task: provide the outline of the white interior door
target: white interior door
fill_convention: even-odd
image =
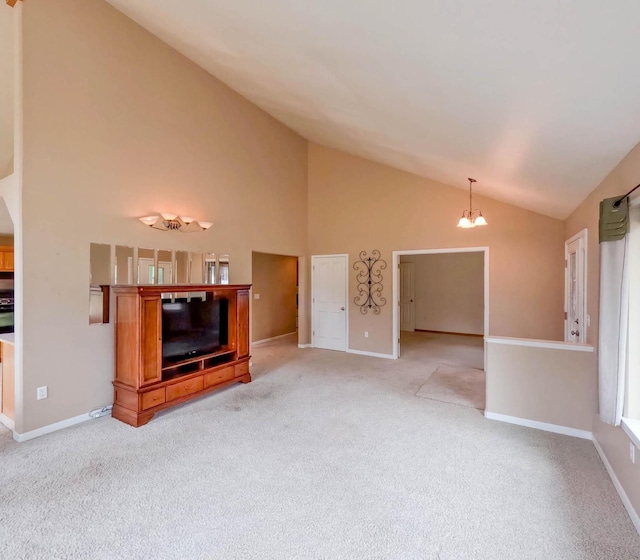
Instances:
[[[340,255],[336,256],[312,256],[312,304],[313,308],[312,323],[312,339],[314,347],[342,351],[346,351],[347,307],[347,255]]]
[[[403,331],[415,331],[415,282],[414,263],[400,263],[400,329]]]
[[[565,341],[576,343],[585,343],[587,323],[586,308],[586,230],[565,242],[565,257],[566,261],[565,276]]]

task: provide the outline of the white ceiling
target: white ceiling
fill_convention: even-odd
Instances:
[[[109,2],[307,139],[466,189],[469,175],[478,179],[477,192],[558,218],[566,217],[640,139],[640,3],[636,0],[482,0],[269,0],[108,0]]]

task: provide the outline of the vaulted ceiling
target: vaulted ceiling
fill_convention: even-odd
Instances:
[[[559,218],[566,217],[640,139],[640,74],[638,70],[640,3],[635,0],[552,0],[537,2],[522,0],[393,0],[182,0],[108,0],[110,3],[307,139],[466,189],[468,176],[476,177],[481,194]]]

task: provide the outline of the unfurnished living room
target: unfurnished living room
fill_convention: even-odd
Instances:
[[[0,10],[0,559],[249,559],[640,560],[640,257],[640,119],[640,76],[637,59],[640,4],[632,0],[454,1],[270,0],[4,0]]]

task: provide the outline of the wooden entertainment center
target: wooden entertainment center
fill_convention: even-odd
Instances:
[[[249,285],[129,285],[114,287],[115,300],[115,368],[113,417],[138,428],[150,421],[155,413],[213,391],[239,382],[248,384],[251,380],[249,369]],[[226,300],[227,317],[221,317],[226,340],[215,351],[163,364],[162,305],[164,301],[186,301],[191,299]]]

